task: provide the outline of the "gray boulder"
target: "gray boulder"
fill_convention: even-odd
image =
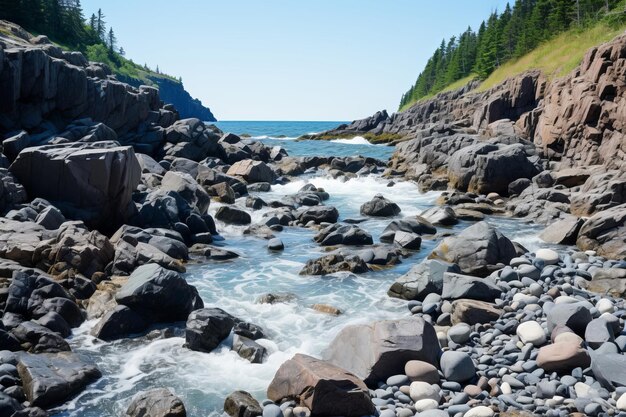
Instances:
[[[576,243],[577,236],[584,222],[584,220],[571,216],[555,222],[544,229],[539,237],[546,242],[550,243],[571,245]]]
[[[92,228],[112,229],[129,218],[129,208],[132,201],[132,194],[141,180],[141,169],[132,147],[120,146],[115,142],[95,142],[93,143],[77,143],[66,145],[51,145],[28,148],[22,151],[10,167],[11,171],[25,188],[31,198],[38,197],[47,199],[67,217],[84,221]],[[42,177],[41,172],[47,173]]]
[[[218,308],[203,308],[192,312],[187,320],[185,332],[186,347],[192,350],[204,352],[210,352],[216,348],[230,333],[236,321],[235,318],[223,310]]]
[[[612,259],[626,259],[626,204],[622,204],[597,213],[592,216],[584,222],[579,232],[576,244],[580,248],[584,250],[595,250],[600,255]]]
[[[90,383],[100,378],[101,373],[95,366],[82,362],[78,355],[68,352],[57,353],[27,354],[20,355],[17,367],[20,377],[23,383],[24,392],[31,405],[46,408],[63,403],[73,396],[81,391]]]
[[[483,221],[475,224],[465,229],[458,235],[445,238],[431,253],[430,258],[439,259],[459,265],[462,272],[469,275],[485,276],[507,264],[517,255],[515,247],[511,241],[492,226]]]
[[[328,226],[320,231],[314,238],[314,240],[323,246],[344,245],[370,245],[374,243],[371,235],[359,227],[352,225],[342,225],[337,223]]]
[[[443,289],[441,294],[443,299],[453,300],[460,299],[471,299],[483,301],[492,302],[502,294],[502,290],[489,278],[478,278],[457,273],[445,272],[443,275]]]
[[[567,327],[580,336],[584,337],[586,328],[592,319],[588,306],[580,302],[576,303],[565,303],[556,305],[547,313],[546,317],[548,332],[551,333],[557,327]]]
[[[393,243],[396,231],[401,231],[409,233],[414,233],[420,235],[434,235],[436,232],[436,228],[425,219],[419,216],[415,216],[411,217],[407,217],[398,220],[394,220],[385,228],[380,237],[380,242]]]
[[[254,161],[250,159],[246,159],[237,162],[232,165],[227,172],[227,175],[242,177],[247,183],[273,183],[276,177],[276,176],[272,169],[263,162],[259,161]]]
[[[186,320],[190,312],[204,305],[195,287],[191,286],[176,272],[164,268],[156,264],[147,264],[139,267],[131,274],[127,282],[120,288],[115,297],[117,303],[128,307],[140,314],[147,320],[153,322],[172,322]]]
[[[601,383],[603,387],[612,391],[618,387],[626,387],[626,355],[617,353],[603,353],[601,354],[592,352],[591,357],[591,367],[594,377]]]
[[[440,362],[440,367],[446,380],[460,383],[467,382],[476,376],[476,369],[472,359],[467,353],[456,351],[446,351],[441,355]]]
[[[226,397],[223,408],[225,413],[232,417],[253,417],[262,416],[263,410],[258,401],[247,392],[243,391],[235,391]]]
[[[109,311],[105,314],[91,331],[91,334],[99,339],[107,341],[119,339],[135,333],[139,333],[145,330],[149,324],[143,317],[132,310],[128,307],[123,305],[117,305],[114,309]]]
[[[130,417],[186,417],[186,410],[184,405],[181,400],[172,393],[169,389],[164,388],[160,388],[144,392],[141,392],[134,396],[125,414]]]
[[[375,408],[371,401],[367,387],[359,378],[348,371],[325,361],[301,354],[296,354],[293,358],[283,363],[276,373],[267,390],[267,397],[278,404],[283,400],[296,398],[301,406],[308,407],[312,415],[323,416],[339,416],[354,417],[375,414]]]
[[[232,350],[238,353],[238,355],[252,363],[262,363],[267,354],[266,348],[262,346],[253,340],[239,334],[235,334],[233,338],[233,343]]]
[[[445,272],[461,272],[457,265],[445,263],[435,260],[426,260],[414,266],[408,272],[397,279],[392,285],[388,291],[388,296],[410,300],[418,300],[422,301],[428,294],[433,293],[441,294],[443,290],[443,276]]]
[[[239,225],[246,225],[251,223],[251,218],[250,214],[243,210],[234,207],[228,206],[222,206],[216,211],[215,218],[218,220],[228,224]]]
[[[204,214],[208,208],[210,203],[210,197],[206,191],[197,183],[195,179],[188,174],[182,172],[168,171],[164,176],[161,182],[161,190],[166,192],[173,191],[179,194],[192,208],[196,208],[199,213]]]
[[[377,217],[391,217],[399,214],[401,211],[400,207],[395,203],[387,199],[381,194],[377,194],[373,199],[363,204],[360,209],[360,214]]]
[[[346,271],[356,273],[364,273],[370,270],[365,261],[360,256],[354,255],[330,254],[316,259],[309,259],[301,271],[300,270],[300,275],[324,275],[342,271]]]
[[[335,207],[331,206],[314,206],[299,210],[296,214],[296,217],[301,223],[306,224],[311,221],[317,224],[324,223],[333,223],[337,222],[339,216],[339,212]]]
[[[429,222],[434,225],[451,226],[457,224],[458,222],[457,216],[452,208],[448,206],[441,207],[433,207],[422,212],[420,216]]]
[[[436,365],[441,350],[435,330],[431,324],[418,317],[412,317],[406,319],[382,321],[378,321],[368,325],[352,325],[344,327],[330,344],[323,355],[325,359],[353,373],[363,379],[369,385],[385,380],[390,376],[403,373],[405,364],[410,360],[420,360]]]

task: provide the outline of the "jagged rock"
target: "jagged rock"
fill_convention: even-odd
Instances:
[[[166,269],[156,264],[147,264],[139,267],[131,274],[127,282],[120,288],[115,297],[118,304],[127,306],[141,315],[146,319],[155,322],[172,322],[186,320],[190,312],[203,306],[202,301],[196,289],[177,273]]]
[[[444,263],[436,260],[426,260],[412,267],[408,272],[397,279],[392,285],[388,291],[388,295],[392,297],[402,298],[408,300],[418,300],[423,301],[426,296],[431,293],[441,294],[443,289],[443,276],[445,272],[461,272],[457,265]]]
[[[380,237],[380,242],[392,243],[394,239],[396,231],[401,231],[409,233],[414,233],[420,235],[434,235],[436,232],[436,228],[425,219],[419,216],[415,216],[413,217],[406,217],[402,219],[393,221],[385,228]]]
[[[24,392],[31,405],[46,408],[62,403],[81,391],[90,383],[100,378],[101,373],[95,366],[82,362],[78,355],[68,352],[58,353],[24,354],[19,357],[17,368],[24,387]]]
[[[457,215],[452,208],[448,206],[442,207],[433,207],[422,212],[420,216],[429,222],[434,225],[438,225],[449,226],[454,225],[458,223]]]
[[[140,182],[141,170],[132,147],[120,147],[116,142],[96,142],[87,144],[83,143],[64,145],[51,145],[28,148],[22,151],[12,165],[10,169],[27,191],[30,197],[41,197],[48,200],[63,212],[66,217],[85,221],[90,227],[108,229],[124,222],[129,216],[129,206],[132,200],[132,193]],[[45,176],[38,175],[42,172],[46,172]],[[66,184],[73,184],[68,188]]]
[[[339,215],[338,210],[334,207],[330,206],[315,206],[302,209],[297,212],[296,217],[301,223],[306,224],[311,221],[317,224],[324,223],[333,223],[337,222]]]
[[[264,162],[258,161],[254,161],[250,159],[246,159],[235,163],[231,166],[227,172],[227,175],[238,176],[243,178],[247,183],[257,183],[261,182],[266,183],[273,183],[275,179],[275,175],[271,168],[268,167]]]
[[[557,327],[564,326],[570,329],[581,337],[584,336],[586,327],[592,319],[591,315],[587,306],[582,303],[579,302],[575,303],[556,304],[546,315],[547,328],[550,333]]]
[[[352,225],[341,225],[336,223],[328,226],[320,231],[314,238],[314,240],[323,246],[346,245],[370,245],[374,243],[371,235],[359,227]]]
[[[107,341],[119,339],[135,333],[139,333],[145,330],[149,324],[143,317],[132,310],[128,307],[123,305],[118,305],[112,310],[106,313],[91,331],[92,335],[100,339]]]
[[[210,352],[218,346],[230,333],[235,323],[235,318],[219,308],[203,308],[194,311],[190,314],[187,320],[185,332],[186,345],[189,349],[204,352]]]
[[[485,222],[479,222],[465,229],[456,236],[445,238],[441,244],[431,253],[430,258],[440,259],[458,265],[463,273],[471,275],[485,276],[505,265],[513,258],[517,256],[513,243],[492,226]]]
[[[410,250],[417,250],[420,248],[422,240],[420,236],[414,233],[410,233],[401,231],[396,231],[394,237],[394,243],[402,248]]]
[[[373,199],[363,204],[360,209],[360,214],[377,217],[389,217],[393,216],[398,215],[401,211],[400,207],[395,203],[387,199],[381,194],[377,194]]]
[[[233,338],[233,343],[232,350],[236,352],[240,356],[245,359],[246,359],[252,363],[262,363],[264,358],[267,354],[266,348],[260,345],[253,340],[235,333],[235,335]]]
[[[229,206],[222,206],[216,211],[215,218],[218,220],[228,224],[239,225],[247,225],[251,223],[251,216],[246,211],[242,210]]]
[[[293,358],[283,363],[277,372],[269,386],[267,392],[268,398],[279,403],[281,400],[295,398],[299,404],[308,407],[313,415],[326,416],[332,416],[341,415],[351,417],[374,414],[375,408],[370,399],[368,390],[364,383],[359,378],[345,370],[330,363],[302,354],[296,354]]]
[[[382,321],[378,321],[368,325],[351,325],[343,328],[331,343],[324,353],[324,358],[364,379],[368,385],[385,380],[389,376],[402,373],[406,362],[410,360],[420,360],[433,364],[437,362],[441,349],[434,329],[431,324],[418,317],[412,317],[407,319]]]
[[[324,275],[342,271],[347,271],[355,273],[363,273],[369,271],[369,269],[364,261],[361,257],[354,255],[350,256],[346,256],[339,254],[331,254],[315,259],[309,260],[300,272],[301,275]]]
[[[585,221],[574,217],[570,217],[558,221],[548,226],[540,235],[541,239],[549,243],[570,245],[575,244],[579,231]]]
[[[194,161],[200,161],[209,156],[223,156],[223,149],[218,145],[219,135],[206,127],[203,121],[195,118],[190,118],[177,121],[165,130],[165,140],[170,144],[165,147],[166,153],[166,157],[173,159],[177,158],[185,158]]]
[[[224,182],[212,185],[210,189],[214,195],[216,195],[219,200],[220,201],[227,204],[235,204],[235,193],[228,183]]]
[[[571,201],[571,213],[578,216],[590,216],[597,212],[625,203],[626,203],[626,173],[619,170],[612,170],[606,171],[606,167],[600,167],[601,172],[590,176],[581,187],[579,192],[573,195]]]
[[[626,256],[626,204],[622,204],[595,214],[584,222],[579,232],[578,237],[576,242],[578,247],[584,250],[596,250],[599,255],[604,256],[610,259],[624,259]]]
[[[225,413],[232,417],[253,417],[262,416],[263,410],[257,400],[248,393],[244,391],[235,391],[226,397],[223,408]]]
[[[195,179],[188,174],[180,172],[168,171],[164,176],[161,182],[161,190],[165,192],[172,191],[178,193],[192,208],[196,208],[199,213],[204,214],[208,208],[210,203],[210,197],[206,191],[197,183]]]
[[[147,391],[141,392],[134,396],[125,414],[130,417],[186,417],[187,413],[184,405],[181,400],[177,397],[167,388],[160,388]]]
[[[503,312],[492,304],[481,301],[460,299],[452,302],[451,323],[454,325],[460,323],[465,323],[469,325],[473,325],[479,323],[487,323],[495,321],[501,316]]]

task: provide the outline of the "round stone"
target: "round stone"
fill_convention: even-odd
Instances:
[[[463,416],[464,417],[491,417],[495,414],[493,410],[491,408],[484,406],[476,406],[467,411]]]
[[[616,403],[616,406],[618,410],[622,411],[626,411],[626,393],[623,393],[618,399]]]
[[[536,258],[544,262],[545,265],[550,265],[557,264],[559,261],[559,256],[557,252],[553,250],[549,249],[540,249],[536,251]]]
[[[386,382],[388,386],[396,386],[398,387],[404,385],[408,385],[409,381],[409,378],[405,375],[399,374],[401,375],[397,375],[391,376],[389,377]]]
[[[307,407],[300,406],[298,407],[293,408],[293,413],[294,417],[310,417],[311,413],[310,409]]]
[[[600,314],[607,313],[613,313],[614,311],[614,306],[612,301],[608,299],[605,298],[601,298],[596,304],[596,308]]]
[[[533,344],[535,346],[539,346],[543,345],[546,341],[546,335],[544,330],[538,322],[534,321],[527,321],[518,325],[516,333],[519,338],[524,344],[529,343]]]
[[[272,403],[273,404],[267,404],[263,409],[262,417],[283,417],[283,412],[281,408],[277,405]]]
[[[430,399],[436,401],[438,405],[441,398],[439,386],[420,381],[413,381],[410,386],[410,396],[413,401],[417,403],[418,401],[426,399]]]
[[[460,344],[465,344],[469,340],[471,332],[471,328],[468,324],[464,323],[460,323],[453,326],[448,330],[447,337],[455,343]]]
[[[553,343],[566,343],[573,344],[579,346],[583,343],[583,339],[579,336],[572,332],[564,332],[557,334],[557,335],[554,339]]]
[[[476,368],[470,356],[464,352],[454,351],[445,351],[440,358],[440,367],[444,375],[447,380],[461,383],[472,379],[476,373]]]
[[[416,360],[410,360],[405,365],[405,373],[409,380],[414,381],[422,381],[431,384],[439,384],[440,378],[437,368],[431,364],[427,362]]]
[[[421,413],[421,412],[429,410],[436,409],[439,405],[438,401],[432,400],[434,399],[424,399],[415,402],[414,407],[416,411]]]

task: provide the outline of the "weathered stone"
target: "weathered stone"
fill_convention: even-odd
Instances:
[[[186,417],[187,413],[184,405],[181,400],[172,393],[169,389],[162,388],[141,392],[134,396],[125,414],[130,417]]]
[[[225,413],[232,417],[253,417],[262,416],[263,410],[257,400],[248,393],[244,391],[235,391],[226,397],[223,408]]]
[[[218,346],[230,333],[235,323],[235,318],[219,308],[203,308],[192,312],[187,320],[185,332],[186,345],[189,349],[204,352],[210,352]]]
[[[273,183],[275,179],[275,174],[266,164],[260,161],[255,161],[248,159],[234,163],[227,172],[227,175],[238,176],[243,178],[249,183],[257,183],[262,182],[269,183]]]
[[[465,323],[471,325],[482,323],[488,323],[496,320],[502,315],[502,310],[498,309],[492,304],[480,301],[472,300],[466,300],[460,299],[452,302],[452,307],[451,320],[452,324]]]

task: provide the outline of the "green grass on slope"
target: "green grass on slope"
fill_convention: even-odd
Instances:
[[[464,86],[477,77],[477,74],[470,74],[469,76],[465,77],[454,82],[445,87],[440,91],[426,95],[417,100],[407,103],[398,110],[403,111],[411,107],[417,103],[423,102],[433,98],[438,94],[443,92],[447,92],[455,90]]]
[[[626,30],[626,22],[616,26],[611,26],[603,21],[590,28],[584,30],[576,29],[569,30],[546,42],[527,54],[516,60],[508,62],[497,69],[478,87],[478,91],[484,91],[491,88],[509,78],[532,69],[539,69],[550,79],[564,76],[578,66],[589,49],[608,41]]]

